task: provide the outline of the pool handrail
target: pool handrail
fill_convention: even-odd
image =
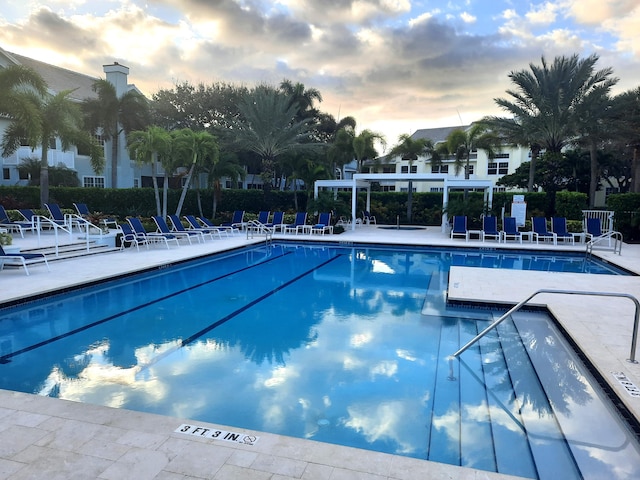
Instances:
[[[521,308],[534,297],[541,293],[595,296],[600,296],[628,298],[634,302],[635,306],[635,315],[632,336],[630,358],[626,360],[631,363],[637,364],[638,362],[635,357],[640,316],[640,303],[636,297],[630,294],[613,292],[602,292],[584,291],[549,289],[540,289],[532,294],[528,297],[517,304],[490,325],[487,327],[466,344],[450,356],[453,358],[457,357],[465,351],[472,345],[485,336],[488,332],[496,327],[512,314]]]

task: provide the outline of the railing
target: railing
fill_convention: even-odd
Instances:
[[[587,242],[586,247],[586,252],[588,256],[590,256],[595,246],[605,241],[607,242],[607,247],[599,246],[596,248],[608,249],[612,249],[614,253],[621,255],[621,247],[623,242],[623,238],[621,233],[616,231],[609,231],[600,236],[593,238]],[[613,247],[611,245],[613,239]]]
[[[599,296],[628,298],[634,302],[635,306],[635,313],[631,344],[630,357],[627,361],[631,363],[638,363],[635,359],[635,353],[636,349],[640,315],[640,303],[637,298],[629,294],[624,293],[606,292],[573,291],[569,290],[562,290],[542,289],[537,291],[516,305],[491,324],[470,341],[450,357],[457,357],[505,320],[507,318],[521,308],[534,297],[542,293],[557,294],[582,295],[587,296]]]
[[[265,235],[265,242],[269,245],[272,241],[273,233],[273,229],[255,220],[252,220],[246,223],[246,239],[254,238],[255,235]]]
[[[38,243],[39,247],[41,238],[40,236],[43,226],[54,229],[55,239],[55,253],[56,257],[59,256],[59,247],[58,234],[59,230],[63,231],[69,234],[70,241],[72,238],[72,229],[70,225],[62,225],[45,216],[35,215],[32,221],[35,227],[37,233],[38,239]]]

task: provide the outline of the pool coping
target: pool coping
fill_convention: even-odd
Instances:
[[[173,431],[188,420],[83,404],[0,390],[0,446],[0,470],[15,478],[30,478],[63,472],[74,472],[80,465],[96,473],[95,478],[295,478],[336,480],[344,478],[383,479],[478,478],[497,479],[516,478],[500,474],[426,461],[259,432],[252,432],[261,437],[257,448],[223,445],[219,441],[186,437]],[[32,292],[55,291],[62,285],[79,284],[99,278],[136,271],[142,262],[146,268],[161,268],[179,258],[184,260],[263,241],[236,238],[164,251],[141,252],[129,251],[109,255],[109,261],[84,260],[52,262],[52,275],[35,266],[29,278],[20,272],[0,272],[13,280],[4,291],[13,298],[24,297],[26,284]],[[452,241],[430,227],[425,231],[385,231],[394,238],[384,239],[374,228],[360,227],[353,234],[350,230],[340,235],[339,244],[353,242],[391,245],[488,247],[478,242]],[[477,281],[463,292],[450,288],[449,296],[471,302],[515,303],[524,297],[522,288],[534,288],[540,280],[524,279],[503,283],[504,292],[488,291],[486,287],[499,279],[495,272],[484,272],[480,281],[470,279],[468,270],[482,270],[477,268],[455,267],[465,282]],[[567,321],[567,331],[591,352],[598,369],[623,368],[625,337],[598,353],[599,336],[604,334],[593,320],[586,326]],[[620,259],[631,272],[640,273],[640,247],[625,246],[622,257],[612,258],[606,252],[601,256],[611,264]],[[549,310],[561,321],[574,315],[573,306],[549,299]],[[282,237],[302,241],[336,241],[335,236],[300,235]],[[633,282],[616,287],[625,290],[631,289],[640,298],[640,286]],[[587,308],[586,313],[596,318],[602,309]],[[617,307],[615,311],[605,307],[606,314],[617,312],[623,317],[627,313]],[[84,267],[72,268],[73,262],[83,262]],[[569,247],[552,250],[581,251]],[[629,374],[640,382],[634,369]],[[523,248],[518,244],[506,248]]]

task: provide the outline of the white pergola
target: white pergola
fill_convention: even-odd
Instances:
[[[316,180],[314,186],[314,197],[318,198],[318,193],[321,188],[332,189],[335,193],[339,189],[352,189],[352,214],[351,221],[352,229],[355,229],[357,214],[356,208],[357,198],[357,189],[366,189],[367,194],[366,203],[366,210],[370,210],[371,182],[389,181],[420,182],[418,181],[443,182],[443,211],[441,228],[444,234],[448,224],[448,216],[446,212],[446,207],[448,203],[450,189],[483,189],[485,201],[491,209],[493,198],[493,182],[489,180],[469,180],[451,179],[446,175],[425,173],[405,174],[399,173],[385,174],[358,173],[353,175],[353,179],[337,180]]]

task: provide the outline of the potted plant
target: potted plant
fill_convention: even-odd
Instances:
[[[0,245],[5,246],[13,245],[12,244],[13,238],[11,234],[10,233],[6,233],[2,232],[4,233],[0,233]]]

